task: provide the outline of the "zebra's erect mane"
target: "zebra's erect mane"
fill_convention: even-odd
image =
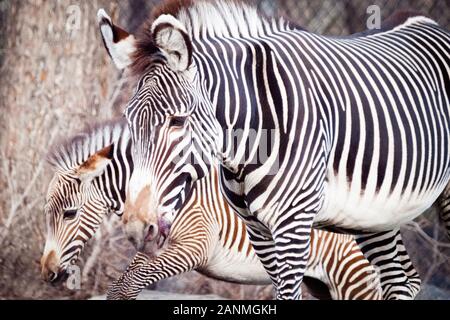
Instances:
[[[126,121],[123,117],[90,125],[83,131],[62,142],[57,143],[52,146],[46,157],[48,163],[58,170],[67,171],[77,168],[87,160],[88,158],[104,148],[114,143],[119,141],[124,132],[128,127]]]
[[[132,58],[133,62],[131,66],[132,74],[138,75],[144,72],[153,62],[159,51],[154,41],[151,27],[154,21],[161,15],[172,15],[179,20],[193,40],[199,39],[205,35],[219,37],[230,37],[237,38],[249,36],[256,36],[265,30],[264,26],[270,24],[271,29],[287,27],[305,31],[307,30],[281,17],[268,17],[263,14],[253,5],[245,1],[233,0],[166,0],[152,10],[151,17],[144,23],[136,37],[136,50]],[[437,24],[425,15],[411,10],[402,10],[396,12],[386,19],[379,28],[362,32],[357,34],[345,36],[349,39],[360,36],[372,35],[385,32],[394,29],[399,26],[418,21]]]
[[[196,1],[190,0],[172,0],[164,2],[153,10],[151,21],[164,14],[169,14],[177,18],[185,27],[189,34],[195,38],[203,30],[208,30],[209,35],[222,36],[229,36],[238,37],[242,35],[254,34],[261,27],[262,23],[274,20],[282,22],[284,19],[280,17],[269,18],[265,16],[258,10],[256,6],[245,1],[233,0],[200,0]]]
[[[209,35],[219,36],[231,36],[235,38],[247,35],[255,35],[262,30],[264,23],[276,23],[276,25],[282,25],[287,22],[281,17],[276,17],[269,18],[260,13],[256,6],[250,4],[244,1],[234,0],[168,0],[157,6],[152,11],[151,16],[147,22],[143,24],[138,33],[136,39],[136,50],[133,56],[133,63],[131,67],[132,73],[137,75],[145,71],[154,60],[154,56],[159,50],[155,44],[151,28],[152,24],[159,16],[168,14],[177,18],[182,24],[193,39],[199,38],[204,30],[207,30]],[[297,28],[302,29],[300,26],[294,26]]]

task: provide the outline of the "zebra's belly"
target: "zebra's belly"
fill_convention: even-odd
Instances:
[[[242,284],[263,285],[268,285],[272,284],[271,280],[252,247],[248,252],[240,252],[235,249],[225,248],[223,245],[219,244],[205,265],[197,271],[209,277],[220,280]],[[305,271],[305,276],[319,280],[328,285],[326,273],[323,268],[323,261],[319,259],[320,263],[315,262],[312,266],[310,258]]]
[[[264,285],[271,284],[270,278],[259,260],[253,250],[247,255],[241,252],[234,252],[234,250],[219,248],[214,255],[202,269],[196,270],[205,275],[217,279],[225,281],[243,284],[247,284]]]
[[[328,185],[323,208],[318,214],[315,220],[315,225],[319,227],[324,226],[331,226],[343,229],[366,232],[374,232],[391,230],[400,226],[412,220],[417,217],[430,207],[442,192],[446,184],[442,183],[439,187],[433,189],[419,194],[416,192],[412,191],[407,194],[403,192],[396,192],[386,193],[376,192],[370,193],[365,190],[361,190],[357,188],[352,189],[351,184],[346,182],[340,183],[336,177],[330,177]]]

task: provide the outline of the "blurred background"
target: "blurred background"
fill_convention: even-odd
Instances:
[[[108,284],[120,274],[133,254],[132,248],[123,236],[116,216],[111,216],[87,247],[80,262],[82,281],[80,290],[70,290],[62,286],[52,286],[40,280],[39,263],[46,235],[43,210],[45,196],[52,173],[44,158],[49,146],[82,130],[86,124],[120,115],[132,88],[126,76],[113,67],[105,51],[97,28],[96,13],[99,8],[105,8],[117,23],[132,32],[136,30],[159,1],[145,0],[108,1],[104,0],[62,0],[54,1],[32,0],[0,0],[0,299],[35,298],[81,299],[105,293]],[[450,0],[444,0],[284,0],[254,1],[263,12],[269,15],[283,15],[312,32],[331,35],[344,35],[365,30],[369,6],[378,5],[383,20],[398,9],[406,8],[418,10],[437,20],[441,25],[450,28]],[[450,244],[432,208],[426,215],[402,229],[406,245],[424,283],[424,288],[419,296],[423,299],[450,299]],[[192,273],[158,283],[153,289],[193,294],[215,294],[226,298],[243,299],[272,299],[272,287],[235,285],[213,280],[192,271]]]

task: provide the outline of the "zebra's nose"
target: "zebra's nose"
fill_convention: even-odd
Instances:
[[[44,256],[41,262],[42,269],[41,272],[42,279],[48,282],[54,282],[58,277],[58,259],[57,259],[55,251],[51,250],[46,256]]]

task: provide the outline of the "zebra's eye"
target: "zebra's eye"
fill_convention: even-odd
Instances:
[[[183,127],[185,125],[187,118],[186,116],[172,116],[169,123],[169,127]]]
[[[70,220],[75,218],[77,214],[77,210],[75,209],[71,209],[69,210],[65,210],[63,216],[65,220]]]

